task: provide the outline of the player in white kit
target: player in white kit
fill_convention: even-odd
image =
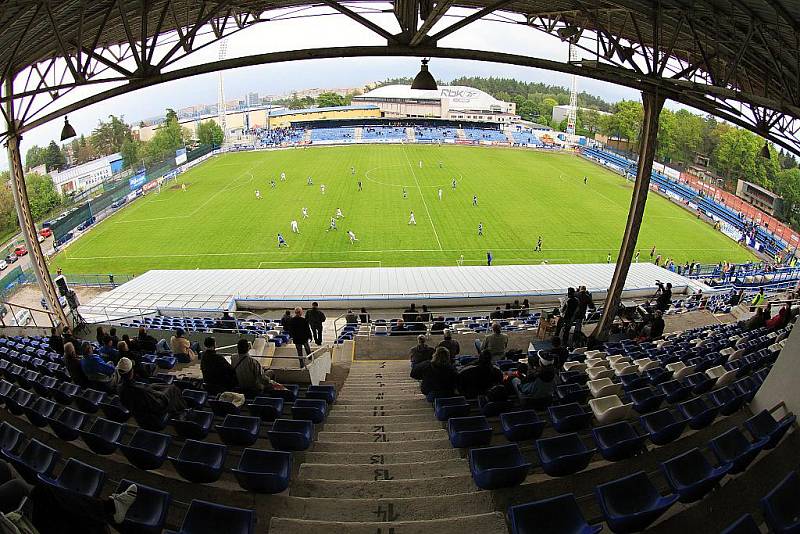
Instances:
[[[302,211],[302,218],[305,219],[309,217],[308,213],[308,209],[307,207],[303,207],[301,211]]]
[[[321,194],[324,195],[325,195],[326,186],[323,184],[320,185],[321,190]]]
[[[412,225],[411,224],[415,225],[417,224],[415,218],[414,212],[412,211],[411,210],[408,225]]]
[[[438,196],[440,202],[442,199],[443,192],[441,188],[439,188],[438,191]]]
[[[332,230],[338,230],[336,224],[336,220],[333,216],[330,220],[330,225],[326,232]]]
[[[336,218],[344,218],[344,216],[341,209],[339,208],[337,208],[336,213]]]
[[[286,181],[286,176],[285,172],[281,172],[280,176],[280,180],[282,181]]]
[[[347,233],[351,244],[358,240],[355,235],[351,230],[347,230],[349,231]]]
[[[291,229],[293,233],[299,233],[298,223],[296,220],[292,220],[290,224],[291,224]]]
[[[257,199],[262,199],[260,190],[255,190],[255,195]]]

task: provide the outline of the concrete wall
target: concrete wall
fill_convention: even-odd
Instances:
[[[764,409],[769,410],[783,401],[786,405],[786,410],[796,413],[800,413],[800,364],[800,327],[795,326],[792,330],[780,355],[766,379],[751,403],[751,409],[753,413],[757,413]]]

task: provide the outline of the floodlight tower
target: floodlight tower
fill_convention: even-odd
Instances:
[[[223,132],[223,146],[228,136],[226,120],[226,109],[224,91],[223,71],[221,69],[218,74],[218,122]],[[219,60],[224,60],[227,53],[227,38],[224,38],[219,41]]]
[[[568,141],[573,141],[572,137],[574,136],[576,131],[577,109],[577,76],[573,74],[571,80],[570,99],[568,112],[566,132],[568,136]],[[578,60],[578,51],[572,40],[570,40],[569,49],[569,64],[575,64]]]

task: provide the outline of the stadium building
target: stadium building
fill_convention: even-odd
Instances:
[[[435,90],[414,89],[409,85],[387,85],[373,90],[365,94],[353,97],[353,103],[377,106],[385,118],[435,118],[504,124],[509,124],[516,119],[516,103],[500,101],[483,91],[474,88],[462,86],[442,86]]]
[[[50,174],[56,186],[61,194],[65,194],[73,192],[78,192],[95,186],[110,178],[116,173],[122,170],[123,162],[121,154],[117,153],[101,157],[95,160],[68,168],[58,172],[52,172]]]

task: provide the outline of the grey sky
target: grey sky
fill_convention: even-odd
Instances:
[[[224,72],[226,99],[243,96],[246,92],[255,91],[261,94],[280,94],[299,89],[360,86],[368,82],[394,77],[415,75],[419,67],[419,58],[360,58],[309,61],[244,68]],[[229,39],[228,58],[278,50],[362,44],[381,44],[380,38],[342,15],[271,22],[253,26]],[[166,107],[179,108],[198,103],[212,103],[217,101],[217,74],[210,74],[145,89],[91,106],[69,116],[70,121],[78,133],[88,134],[100,119],[110,114],[123,115],[130,122],[161,114]],[[487,21],[481,21],[455,33],[440,42],[440,46],[457,47],[524,54],[564,61],[568,52],[565,43],[525,26]],[[464,75],[507,77],[523,80],[569,86],[570,80],[568,75],[535,69],[474,61],[442,60],[433,58],[430,69],[437,78],[447,80]],[[625,98],[638,100],[639,96],[635,91],[603,82],[580,78],[579,89],[615,101]],[[42,146],[59,137],[62,121],[58,120],[26,133],[22,145],[23,153],[34,144]],[[216,59],[219,49],[214,45],[191,56],[175,67],[202,63]],[[0,169],[7,169],[6,152],[0,150]],[[370,17],[380,23],[388,26],[389,15]],[[446,18],[433,30],[450,25],[454,19]]]

